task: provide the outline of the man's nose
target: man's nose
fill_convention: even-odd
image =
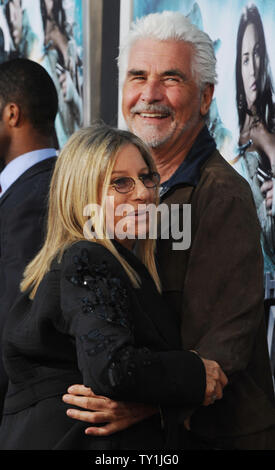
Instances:
[[[151,104],[155,102],[161,101],[163,97],[162,87],[160,83],[158,81],[152,80],[153,81],[148,80],[144,85],[142,92],[141,99],[146,102],[146,103]]]

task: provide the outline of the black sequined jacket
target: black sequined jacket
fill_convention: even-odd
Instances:
[[[181,350],[178,321],[164,303],[144,265],[131,252],[115,242],[116,247],[137,272],[142,280],[141,288],[135,289],[118,260],[103,246],[86,241],[81,241],[74,244],[66,251],[60,264],[55,260],[41,283],[33,302],[25,294],[20,297],[11,312],[4,336],[4,362],[10,381],[5,404],[4,415],[13,414],[51,396],[63,395],[70,384],[82,383],[92,388],[95,393],[115,399],[157,404],[163,407],[164,411],[171,408],[175,411],[184,404],[200,405],[204,397],[205,385],[205,371],[201,359],[194,353]],[[25,428],[22,433],[33,432]]]

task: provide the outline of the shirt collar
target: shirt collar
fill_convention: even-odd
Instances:
[[[198,183],[200,178],[200,170],[205,161],[207,160],[216,148],[216,144],[214,140],[210,134],[206,125],[204,126],[198,135],[193,145],[187,155],[185,159],[180,165],[172,176],[166,182],[162,183],[160,193],[160,198],[168,191],[173,187],[179,184],[187,184],[195,187]]]
[[[7,190],[18,178],[30,168],[36,164],[48,158],[55,157],[57,154],[56,149],[52,148],[45,148],[26,153],[19,156],[14,159],[9,163],[6,166],[0,174],[0,185],[2,189],[1,198]]]

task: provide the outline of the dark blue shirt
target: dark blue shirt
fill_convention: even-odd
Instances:
[[[173,187],[180,184],[186,184],[196,187],[200,178],[200,171],[202,166],[211,155],[216,148],[216,143],[210,134],[206,125],[205,125],[198,135],[194,143],[183,162],[180,165],[172,176],[165,182],[161,186],[160,197],[162,197]]]

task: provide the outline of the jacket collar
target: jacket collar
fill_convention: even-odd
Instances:
[[[160,197],[162,197],[172,188],[180,184],[185,184],[196,187],[199,181],[201,173],[201,168],[211,155],[216,148],[216,143],[210,134],[206,125],[205,125],[200,132],[185,159],[180,165],[173,175],[165,182],[161,185]]]
[[[56,150],[53,148],[44,148],[25,153],[15,158],[5,166],[3,170],[0,174],[0,182],[2,189],[2,196],[15,181],[30,168],[36,164],[42,161],[51,157],[56,156]]]
[[[3,203],[9,196],[17,185],[18,185],[25,181],[25,180],[38,174],[45,171],[52,170],[54,167],[57,157],[54,156],[37,163],[22,174],[7,190],[0,199],[0,207]]]

